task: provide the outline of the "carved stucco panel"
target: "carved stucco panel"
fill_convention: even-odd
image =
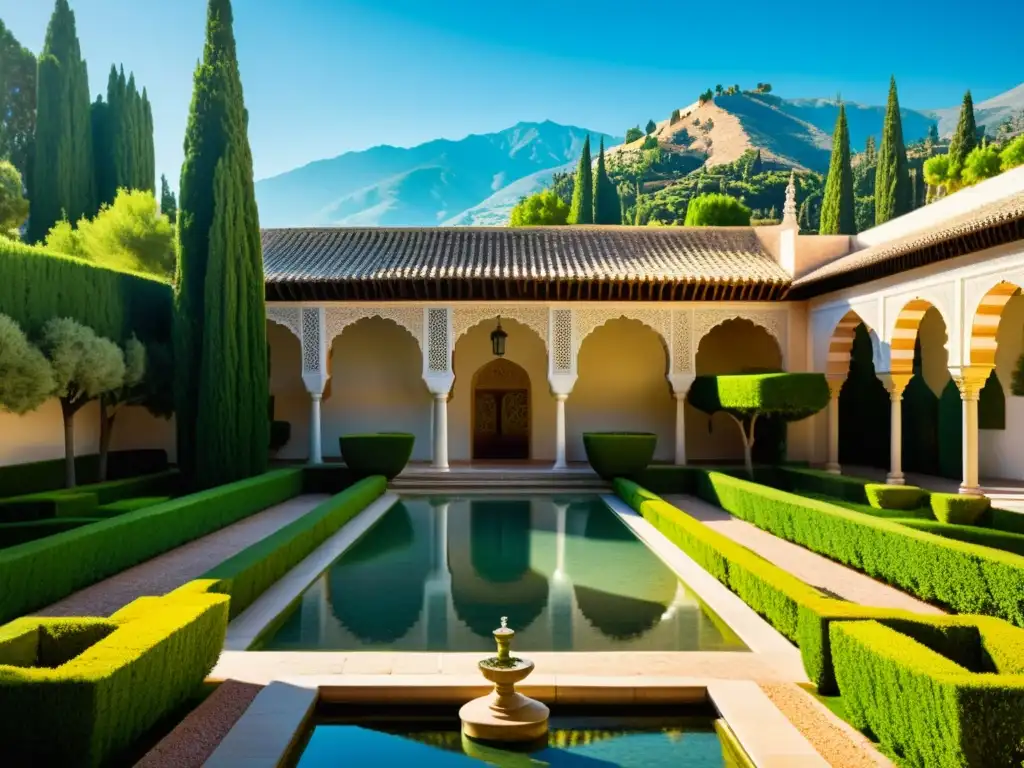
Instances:
[[[574,309],[575,341],[578,349],[588,335],[601,326],[612,320],[621,319],[630,319],[639,321],[658,333],[666,347],[669,348],[672,330],[672,314],[670,309],[638,308],[609,308],[588,306]]]
[[[273,322],[286,328],[297,338],[301,341],[302,333],[302,328],[301,309],[297,307],[280,307],[269,303],[266,307],[266,316],[268,321]]]
[[[479,305],[475,306],[456,307],[453,311],[453,344],[472,328],[483,322],[490,321],[496,322],[499,317],[514,320],[535,331],[547,348],[548,340],[548,310],[544,307]]]
[[[408,331],[422,348],[422,339],[423,309],[414,307],[340,306],[342,307],[327,307],[325,311],[326,343],[329,348],[335,338],[341,334],[345,328],[363,319],[377,317],[394,322]]]
[[[704,309],[695,311],[692,336],[695,349],[699,349],[700,342],[712,329],[729,320],[738,319],[746,320],[765,329],[774,337],[778,344],[784,362],[788,357],[788,310],[760,310],[736,308],[738,309]]]

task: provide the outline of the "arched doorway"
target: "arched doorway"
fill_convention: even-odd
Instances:
[[[483,365],[473,377],[473,424],[472,459],[477,460],[526,460],[530,458],[530,379],[525,369],[509,360],[500,358]]]

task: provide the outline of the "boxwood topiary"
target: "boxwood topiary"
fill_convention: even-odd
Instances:
[[[937,520],[944,523],[959,525],[972,525],[989,509],[991,501],[987,497],[983,496],[943,493],[934,493],[931,497],[931,506]]]
[[[652,461],[658,438],[654,433],[608,432],[592,432],[583,434],[583,441],[588,460],[595,472],[605,480],[612,480],[618,477],[628,478],[644,470]]]
[[[342,456],[350,469],[361,478],[376,475],[383,475],[390,481],[401,472],[409,461],[415,442],[415,435],[408,433],[343,434],[339,439]]]
[[[928,492],[915,486],[902,486],[882,484],[866,484],[864,488],[870,505],[875,508],[889,510],[914,510],[926,505],[928,497]]]

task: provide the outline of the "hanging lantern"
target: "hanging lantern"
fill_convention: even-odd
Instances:
[[[507,333],[502,329],[499,316],[497,327],[490,335],[493,354],[497,357],[504,357],[507,335]]]

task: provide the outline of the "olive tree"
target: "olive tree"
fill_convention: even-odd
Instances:
[[[752,475],[753,469],[752,451],[755,441],[757,420],[761,417],[773,416],[787,422],[799,421],[820,411],[829,404],[830,392],[825,376],[819,373],[768,373],[710,376],[697,376],[689,391],[688,398],[690,403],[699,410],[710,415],[722,411],[733,419],[740,431],[743,443],[746,470]]]
[[[114,342],[99,336],[91,329],[69,318],[56,318],[47,322],[43,329],[41,346],[53,369],[56,396],[60,399],[64,424],[65,448],[65,474],[67,487],[74,487],[76,482],[74,456],[74,415],[90,401],[122,385],[125,379],[125,356]]]
[[[17,323],[8,316],[0,314],[0,409],[20,415],[35,409],[54,393],[54,379],[52,369],[43,353],[29,341]]]
[[[147,365],[146,348],[133,335],[125,345],[123,354],[124,363],[122,380],[115,386],[99,396],[100,413],[99,466],[98,480],[103,481],[107,479],[108,456],[116,416],[123,407],[140,403],[145,397],[144,383]]]

